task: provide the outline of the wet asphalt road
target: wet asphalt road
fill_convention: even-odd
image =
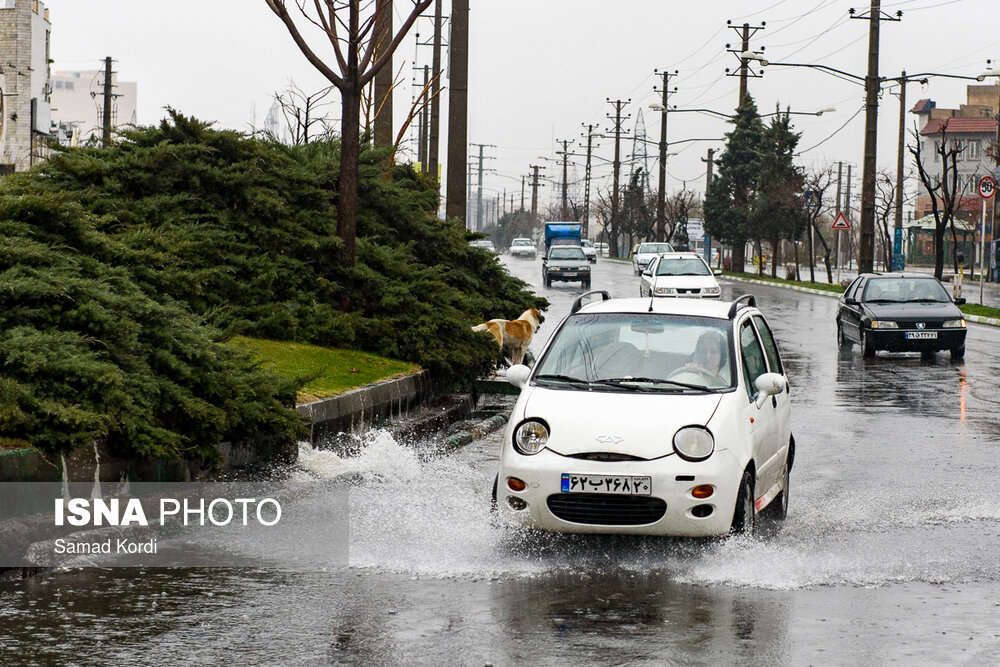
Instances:
[[[750,290],[768,318],[780,345],[793,388],[793,428],[798,446],[789,517],[781,528],[749,540],[690,541],[525,534],[490,525],[487,504],[500,436],[496,433],[450,455],[425,458],[385,436],[373,435],[359,458],[345,461],[328,452],[303,453],[302,473],[326,480],[351,470],[351,566],[318,571],[224,569],[150,570],[80,570],[0,585],[0,664],[55,662],[78,664],[494,664],[708,665],[729,664],[995,664],[1000,653],[1000,425],[1000,329],[971,324],[965,363],[900,355],[863,360],[857,350],[839,354],[834,342],[835,299],[774,288],[724,283],[724,299]],[[576,283],[538,289],[553,303],[532,348],[536,353],[581,291]],[[620,296],[638,295],[631,267],[602,261],[595,267],[593,287]],[[540,283],[540,262],[514,261],[510,271],[534,284]]]

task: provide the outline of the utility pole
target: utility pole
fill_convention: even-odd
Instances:
[[[102,147],[107,148],[111,146],[112,114],[112,57],[105,57],[105,69],[103,91],[103,124]]]
[[[420,171],[427,173],[428,169],[428,144],[429,124],[428,120],[429,110],[425,102],[428,89],[429,77],[429,66],[426,65],[421,68],[423,72],[423,81],[420,91],[418,102],[421,107],[418,119],[418,142],[417,159],[420,165]]]
[[[388,147],[394,145],[393,126],[392,89],[394,73],[391,59],[375,76],[373,93],[374,97],[373,104],[376,114],[374,122],[374,146],[379,147]],[[392,0],[377,0],[375,29],[378,48],[380,52],[389,45],[393,38],[392,25]],[[376,57],[382,54],[376,52]]]
[[[861,203],[860,238],[858,253],[858,273],[867,273],[873,271],[874,249],[875,193],[877,150],[877,131],[878,97],[880,87],[879,72],[879,42],[880,24],[882,20],[901,20],[897,17],[893,18],[883,14],[880,9],[880,0],[871,0],[869,16],[855,16],[852,8],[852,18],[868,19],[869,23],[869,51],[867,75],[865,79],[866,99],[866,114]]]
[[[739,95],[737,109],[741,106],[748,93],[748,81],[749,77],[760,78],[762,74],[750,70],[749,61],[743,54],[750,52],[750,40],[756,33],[765,28],[766,23],[762,21],[760,26],[754,26],[744,23],[740,29],[732,25],[730,20],[726,23],[741,36],[741,46],[738,52],[728,44],[726,46],[728,51],[736,54],[740,62],[738,73],[733,73],[726,67],[727,76],[740,76]],[[743,272],[745,266],[746,240],[742,237],[738,237],[733,240],[731,251],[731,271]],[[746,206],[748,194],[745,187],[739,187],[734,194],[734,203],[739,207]],[[759,55],[763,53],[763,49],[758,52],[753,52]]]
[[[561,220],[569,220],[569,216],[567,198],[568,160],[569,153],[568,148],[569,140],[557,140],[557,143],[563,144],[563,151],[556,151],[557,155],[562,155],[562,179],[561,202]]]
[[[737,32],[741,38],[741,48],[738,50],[731,48],[731,44],[726,44],[726,50],[739,56],[740,66],[736,73],[730,72],[729,68],[725,68],[727,76],[740,76],[738,107],[741,103],[748,92],[748,78],[760,78],[763,74],[751,71],[748,64],[748,59],[740,55],[744,53],[750,52],[750,42],[751,38],[766,27],[766,22],[762,21],[760,26],[754,26],[744,23],[741,28],[732,25],[731,21],[727,20],[727,25]],[[762,54],[763,50],[754,53]]]
[[[521,178],[522,180],[521,191],[520,210],[523,211],[525,210],[525,187],[527,176],[523,174]]]
[[[906,88],[908,81],[905,70],[901,72],[900,83],[900,95],[896,177],[896,196],[894,204],[894,234],[891,271],[902,271],[905,267],[905,261],[902,245],[903,234],[902,217],[903,213],[904,181],[905,124],[906,116]]]
[[[706,180],[705,195],[707,200],[708,195],[713,179],[714,154],[715,150],[710,147],[707,151],[707,157],[701,160],[706,163]],[[711,259],[711,239],[706,234],[706,262],[710,263]],[[722,254],[722,249],[720,244],[719,263],[721,266]]]
[[[484,148],[489,147],[496,147],[488,144],[481,144],[471,143],[470,146],[478,146],[479,150],[478,163],[478,182],[477,197],[476,220],[475,231],[481,231],[483,224],[483,205],[482,198],[483,174]]]
[[[452,0],[451,36],[449,42],[450,73],[448,143],[447,188],[446,213],[448,218],[461,218],[465,223],[466,200],[462,182],[463,178],[462,170],[467,161],[468,57],[468,36],[469,0]]]
[[[620,100],[613,101],[607,98],[607,102],[615,106],[614,127],[615,141],[613,165],[613,178],[612,207],[610,224],[612,241],[609,245],[609,255],[614,258],[619,258],[618,246],[619,242],[617,216],[618,218],[619,190],[620,162],[620,139],[622,134],[628,132],[622,128],[622,122],[631,116],[627,115],[623,118],[621,112],[623,107],[632,101],[629,99],[624,101]],[[609,115],[609,119],[613,118]]]
[[[472,189],[472,178],[473,166],[471,162],[467,162],[467,179],[466,202],[471,197]],[[471,212],[467,210],[465,220],[469,221],[465,225],[466,229],[472,230]]]
[[[656,218],[655,241],[660,242],[665,242],[665,202],[666,180],[667,134],[667,116],[669,109],[669,81],[670,77],[678,74],[676,69],[671,76],[670,72],[662,71],[662,85],[661,92],[662,98],[661,121],[659,149],[658,189]],[[672,92],[676,92],[677,88],[675,86]]]
[[[531,214],[533,218],[537,216],[538,187],[544,187],[544,184],[539,184],[539,170],[544,168],[544,166],[530,165],[529,166],[532,170],[532,185]]]
[[[439,99],[442,70],[441,65],[442,33],[442,0],[435,0],[432,70],[434,74],[431,91],[429,141],[428,171],[435,182],[440,183],[439,162],[440,112]]]
[[[590,191],[591,183],[591,160],[592,152],[593,132],[596,125],[590,124],[585,126],[587,127],[587,150],[586,155],[585,178],[584,211],[582,227],[582,238],[588,238],[589,236]]]
[[[851,175],[852,169],[852,165],[848,163],[845,187],[844,202],[843,210],[848,221],[850,224],[851,218],[851,183],[852,179]],[[839,284],[840,278],[840,270],[842,263],[840,256],[840,238],[842,230],[838,230],[837,257],[838,274],[837,279]],[[860,263],[859,261],[857,270],[861,273]]]

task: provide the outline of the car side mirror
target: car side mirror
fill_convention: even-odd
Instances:
[[[785,390],[787,383],[785,376],[776,373],[764,373],[757,378],[754,384],[760,395],[757,405],[761,405],[766,397],[779,394]]]
[[[522,364],[515,364],[508,369],[506,375],[507,381],[512,385],[519,388],[523,388],[526,383],[531,372],[531,369]]]
[[[646,270],[645,270],[641,273],[645,276],[652,276],[652,271],[648,269]]]
[[[858,300],[852,297],[846,297],[845,300],[845,304],[850,305],[858,305]]]
[[[723,274],[723,272],[719,269],[714,269],[713,271],[713,275],[718,276],[722,276]]]
[[[959,297],[954,299],[954,303],[957,305],[964,305],[968,302],[967,301],[965,297]]]

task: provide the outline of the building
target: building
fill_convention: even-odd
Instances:
[[[104,70],[86,70],[82,71],[56,71],[51,78],[51,95],[52,117],[60,144],[77,146],[100,141],[103,129]],[[111,127],[137,123],[137,83],[118,81],[116,74],[112,71],[112,106]]]
[[[46,144],[50,128],[49,44],[51,28],[47,8],[38,0],[0,0],[0,67],[2,71],[0,105],[0,173],[26,170],[47,153]]]
[[[933,100],[921,99],[911,111],[918,116],[918,133],[923,164],[928,173],[939,178],[942,172],[942,157],[936,152],[942,141],[942,128],[949,145],[955,140],[961,149],[957,162],[958,190],[961,196],[958,216],[964,219],[979,221],[983,203],[978,194],[978,182],[984,176],[993,174],[996,168],[996,160],[987,152],[997,139],[997,115],[1000,111],[1000,85],[969,85],[967,89],[967,102],[956,109],[939,109]],[[915,205],[917,218],[932,214],[932,202],[924,186],[919,183]],[[992,202],[987,202],[987,225],[992,218]],[[988,229],[987,238],[992,236]]]

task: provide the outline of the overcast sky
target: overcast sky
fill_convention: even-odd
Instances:
[[[520,192],[521,175],[533,164],[544,164],[549,177],[561,177],[561,167],[540,158],[555,158],[556,139],[581,140],[584,123],[610,128],[608,99],[629,99],[627,128],[635,134],[640,114],[645,121],[649,167],[655,177],[660,114],[647,106],[660,101],[654,69],[678,70],[671,102],[679,108],[707,108],[730,114],[737,102],[739,78],[725,76],[725,69],[739,66],[735,55],[726,52],[726,43],[738,45],[739,35],[725,23],[767,25],[750,42],[754,50],[764,47],[771,62],[818,63],[863,76],[867,64],[868,22],[849,19],[850,0],[617,0],[471,0],[469,110],[469,142],[492,144],[485,183],[486,194]],[[167,105],[224,127],[243,130],[262,126],[275,94],[292,80],[305,91],[316,91],[327,84],[298,51],[283,26],[261,0],[181,0],[142,2],[135,0],[47,0],[52,25],[51,54],[54,70],[99,69],[104,56],[113,56],[120,80],[138,82],[139,123],[157,123]],[[1000,58],[1000,3],[995,0],[883,0],[884,12],[904,11],[903,21],[882,23],[880,74],[899,77],[900,71],[974,75],[984,71],[987,58]],[[859,193],[864,117],[864,87],[812,69],[770,66],[748,85],[763,114],[779,105],[801,112],[836,107],[822,117],[796,116],[795,127],[802,132],[800,164],[810,168],[841,161],[855,164],[855,193]],[[704,189],[706,149],[723,143],[687,142],[683,139],[722,137],[728,127],[723,119],[699,113],[670,114],[667,140],[671,141],[667,189]],[[891,90],[883,93],[879,127],[879,164],[894,170],[899,106]],[[906,107],[926,96],[951,109],[965,102],[965,81],[937,79],[926,85],[910,84]],[[412,38],[399,48],[393,65],[409,78],[413,64],[430,64],[430,47],[416,48]],[[412,89],[407,79],[396,96],[397,117],[408,108]],[[557,198],[560,187],[550,182],[541,194],[543,204]],[[600,140],[595,154],[610,160],[613,140]],[[594,176],[610,181],[610,167],[595,159]],[[411,3],[396,0],[397,25]],[[429,19],[417,25],[424,40],[431,32]],[[625,140],[621,157],[634,153],[632,140]],[[582,180],[582,167],[570,172],[570,181]],[[338,106],[329,113],[339,118]]]

